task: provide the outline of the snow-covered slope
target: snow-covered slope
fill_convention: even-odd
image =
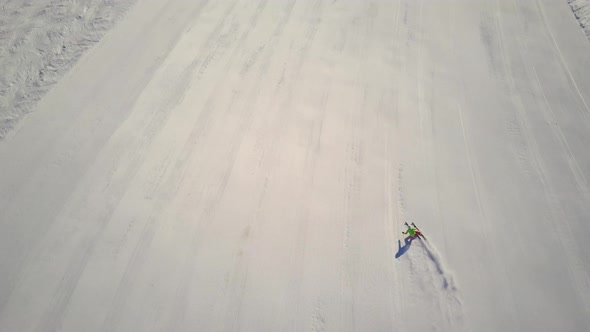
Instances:
[[[115,1],[99,0],[73,1],[69,0],[1,0],[0,5],[0,139],[4,138],[32,108],[39,99],[73,66],[84,51],[96,44],[105,33],[120,19],[135,0],[119,0]]]
[[[581,26],[584,30],[587,36],[590,37],[590,0],[568,0],[568,4],[569,3],[573,11],[576,18],[579,22]]]
[[[0,331],[578,331],[590,329],[590,179],[590,46],[565,1],[469,0],[259,0],[138,0],[124,18],[76,63],[37,104],[15,132],[0,143]],[[403,241],[404,221],[416,221],[429,241]]]

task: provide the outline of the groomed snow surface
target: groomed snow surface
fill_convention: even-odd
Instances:
[[[590,152],[590,46],[566,1],[544,0],[258,0],[139,0],[132,1],[5,1],[1,13],[3,138],[0,143],[0,331],[590,331]],[[404,241],[404,220],[417,222],[429,240]]]

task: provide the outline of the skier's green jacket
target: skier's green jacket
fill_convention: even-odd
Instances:
[[[417,229],[413,227],[408,227],[408,230],[405,232],[401,232],[404,234],[408,234],[410,236],[414,237],[416,235],[416,231]]]

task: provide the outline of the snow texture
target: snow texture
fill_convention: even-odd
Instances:
[[[579,22],[581,26],[584,30],[587,36],[590,38],[590,0],[568,0],[568,4],[569,3],[573,11],[576,18]]]
[[[42,97],[77,61],[84,52],[98,42],[103,35],[121,18],[135,0],[119,0],[115,1],[99,0],[84,0],[80,1],[64,0],[1,0],[0,8],[0,140],[2,140],[34,106]]]
[[[3,1],[0,63],[3,138],[0,142],[0,331],[478,331],[590,331],[590,68],[590,45],[564,0],[167,0],[108,1],[37,1]],[[416,222],[428,240],[404,239],[405,222]]]

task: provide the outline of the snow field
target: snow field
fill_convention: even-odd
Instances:
[[[123,2],[39,1],[20,8],[15,1],[3,2],[10,22],[24,24],[5,46],[7,74],[6,105],[18,101],[27,106],[9,115],[0,154],[0,331],[584,331],[590,328],[590,183],[590,46],[565,1],[471,0],[259,0],[137,0],[134,6]],[[416,222],[429,241],[404,242],[404,222]],[[41,69],[52,80],[43,92],[30,85]],[[116,17],[122,18],[107,34],[101,30],[101,18]],[[61,19],[45,22],[44,10]],[[81,52],[63,55],[78,45]]]

